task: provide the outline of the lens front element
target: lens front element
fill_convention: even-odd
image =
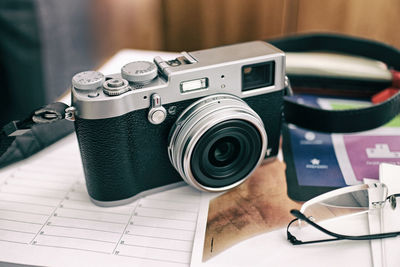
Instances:
[[[262,120],[242,99],[230,95],[220,94],[206,97],[194,103],[185,110],[178,119],[171,131],[169,143],[169,154],[171,162],[186,182],[201,190],[212,191],[222,191],[233,187],[241,183],[248,177],[264,158],[267,142],[267,138]]]
[[[220,167],[229,166],[237,158],[240,151],[240,142],[236,138],[232,137],[223,137],[216,141],[212,146],[209,151],[208,160],[214,166]]]
[[[259,132],[253,125],[245,121],[239,120],[229,120],[220,123],[210,128],[199,140],[195,146],[192,156],[191,165],[191,169],[194,176],[198,182],[206,186],[213,187],[220,187],[235,183],[245,177],[251,172],[258,161],[262,150],[261,139]]]

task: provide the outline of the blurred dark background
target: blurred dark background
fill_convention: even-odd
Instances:
[[[74,73],[84,70],[99,67],[117,51],[124,48],[175,51],[188,51],[250,40],[274,38],[290,34],[310,32],[334,32],[375,39],[400,48],[400,35],[398,31],[400,8],[400,1],[395,0],[238,0],[0,0],[0,126],[12,119],[22,118],[33,109],[58,98],[68,87]]]

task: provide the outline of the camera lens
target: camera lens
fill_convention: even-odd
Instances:
[[[195,102],[183,112],[171,130],[170,137],[169,154],[171,162],[185,181],[199,189],[210,191],[222,191],[238,185],[246,179],[264,158],[267,139],[262,121],[256,113],[242,100],[234,96],[221,94],[207,97]]]
[[[261,138],[257,129],[251,124],[242,120],[229,120],[220,123],[210,128],[198,141],[194,148],[191,160],[191,168],[193,175],[199,183],[209,187],[219,187],[234,183],[242,179],[251,172],[254,167],[258,162],[261,151],[262,151]]]
[[[216,141],[212,146],[209,152],[208,157],[208,161],[212,163],[213,167],[214,166],[220,167],[227,166],[233,162],[237,157],[239,152],[240,152],[240,144],[238,140],[232,137],[228,136],[229,137],[224,137]]]

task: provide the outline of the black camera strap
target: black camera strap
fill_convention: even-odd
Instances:
[[[334,52],[366,57],[384,62],[392,71],[393,76],[392,85],[383,83],[370,82],[350,80],[346,81],[339,79],[325,78],[309,76],[304,76],[288,75],[295,92],[296,87],[306,84],[310,88],[334,89],[333,94],[344,91],[347,96],[359,95],[361,91],[367,91],[372,88],[375,92],[391,86],[397,93],[380,103],[365,108],[346,110],[325,110],[299,103],[294,99],[289,97],[285,97],[284,102],[284,118],[286,123],[292,123],[307,129],[323,132],[333,132],[344,133],[362,131],[376,128],[388,122],[400,113],[400,73],[400,50],[382,43],[364,39],[340,35],[328,34],[312,34],[310,35],[298,35],[270,41],[268,42],[286,52],[304,52],[315,51]]]
[[[285,98],[284,103],[284,118],[286,123],[291,123],[306,129],[323,132],[340,133],[345,133],[363,131],[376,128],[388,122],[400,113],[400,91],[387,100],[379,104],[373,105],[369,107],[357,109],[341,110],[326,110],[301,104],[292,99]]]
[[[4,126],[1,130],[0,135],[0,168],[17,161],[24,159],[50,145],[68,134],[73,132],[74,129],[73,122],[64,119],[65,117],[65,110],[68,106],[65,104],[60,102],[56,102],[40,108],[31,113],[26,119],[18,121],[12,121]]]

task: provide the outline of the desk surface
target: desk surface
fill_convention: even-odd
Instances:
[[[112,249],[106,253],[81,249],[86,243],[81,237],[58,236],[53,247],[40,246],[44,240],[40,233],[48,233],[47,225],[40,224],[39,230],[28,234],[33,235],[29,242],[18,242],[23,234],[20,230],[10,229],[18,224],[15,213],[0,208],[0,261],[29,264],[70,266],[87,265],[108,266],[112,265],[127,266],[137,265],[144,266],[189,266],[197,217],[201,219],[197,221],[197,227],[206,223],[201,214],[193,213],[201,204],[193,204],[200,200],[198,193],[187,187],[167,194],[170,203],[164,198],[166,194],[145,199],[124,207],[121,209],[133,209],[128,211],[127,225],[112,245]],[[224,231],[229,233],[229,238],[224,240],[219,255],[204,263],[192,261],[195,266],[240,266],[251,265],[292,266],[294,262],[299,266],[321,266],[322,261],[324,266],[348,265],[351,261],[353,266],[371,266],[371,260],[369,242],[343,242],[321,246],[292,247],[286,240],[284,227],[290,219],[288,211],[301,205],[287,198],[283,163],[277,161],[261,166],[248,181],[230,193],[212,201],[210,211],[214,220],[210,220],[211,236],[222,233],[217,226],[227,225]],[[166,231],[165,235],[179,236],[179,240],[164,242],[166,237],[148,237],[149,248],[136,244],[128,251],[137,257],[120,257],[124,253],[116,253],[116,247],[122,244],[122,237],[130,223],[136,223],[130,219],[136,215],[152,218],[151,211],[142,209],[135,213],[135,207],[153,204],[158,201],[164,204],[167,212],[162,213],[165,218],[153,218],[147,222],[162,229],[178,225],[189,234]],[[82,169],[78,153],[73,156],[73,163],[67,167],[72,173],[70,177],[73,184],[69,186],[67,192],[51,193],[61,197],[44,217],[44,222],[60,221],[60,216],[69,217],[58,210],[64,206],[63,201],[70,200],[100,212],[112,210],[95,207],[85,195]],[[29,178],[37,170],[32,170],[27,160],[0,172],[0,206],[9,208],[10,195],[17,190],[18,183],[26,179],[33,186]],[[135,50],[122,50],[100,69],[105,74],[119,72],[122,65],[134,60],[152,60],[156,52]],[[240,225],[246,224],[246,233],[240,232],[238,228],[232,228],[232,218],[218,216],[229,211],[231,215],[243,213],[247,215],[236,217]],[[38,171],[45,172],[50,149],[37,156],[47,158]],[[18,207],[25,211],[29,211],[29,205],[35,202],[39,196],[31,196],[32,203],[23,203]],[[194,201],[188,216],[184,217],[185,205],[190,205],[190,201]],[[194,244],[194,254],[203,249],[203,243]],[[76,153],[76,140],[72,137],[67,137],[74,140],[61,140],[73,145]],[[145,224],[138,234],[154,234],[154,231],[145,231]],[[167,58],[175,57],[175,53],[160,53]],[[37,191],[27,188],[25,197]],[[141,236],[130,241],[135,242],[145,242]],[[24,177],[14,175],[20,170],[25,171]],[[89,212],[79,213],[90,221]],[[2,220],[12,222],[7,230]],[[238,241],[243,241],[224,252],[224,248],[231,246]],[[146,260],[154,254],[160,255],[158,259]],[[99,217],[95,219],[106,220],[108,215],[104,214]],[[101,247],[106,251],[113,240]],[[98,237],[114,238],[106,234],[98,234]],[[70,96],[66,96],[63,101],[70,104]],[[254,218],[259,222],[255,225],[249,224]],[[17,242],[5,242],[7,238],[17,240]],[[74,225],[84,225],[84,219]],[[186,202],[182,199],[183,195],[190,198]],[[183,223],[175,221],[180,215]],[[171,247],[178,247],[177,251],[172,251]],[[78,240],[78,244],[73,243],[71,239]],[[42,201],[52,202],[51,198]],[[205,233],[195,233],[200,236]],[[71,196],[78,197],[74,200]],[[208,206],[208,201],[203,207]],[[259,236],[246,239],[255,235]],[[18,176],[23,180],[17,180]]]

